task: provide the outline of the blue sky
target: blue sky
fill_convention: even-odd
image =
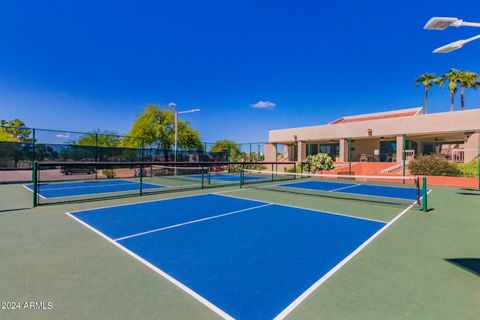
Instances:
[[[480,2],[476,1],[332,1],[260,1],[35,1],[0,1],[0,119],[20,118],[33,127],[83,131],[106,129],[125,133],[146,103],[157,103],[164,106],[175,100],[180,109],[198,107],[203,111],[183,117],[199,130],[205,142],[228,138],[243,142],[266,140],[268,129],[321,124],[345,115],[421,106],[424,92],[413,84],[417,74],[428,72],[444,73],[451,67],[480,72],[480,41],[469,44],[460,50],[446,55],[435,55],[430,51],[444,44],[480,33],[478,28],[450,28],[444,31],[426,31],[421,28],[431,16],[454,16],[469,21],[480,21]],[[448,111],[448,90],[431,90],[430,112]],[[467,93],[467,108],[480,107],[480,91]],[[250,106],[259,101],[270,101],[277,105],[273,108],[254,109]]]

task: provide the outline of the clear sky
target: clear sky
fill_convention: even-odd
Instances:
[[[478,0],[461,1],[431,0],[374,1],[302,0],[181,1],[37,1],[5,0],[0,2],[0,119],[20,118],[33,127],[83,131],[98,129],[126,133],[135,118],[149,101],[164,106],[173,101],[182,109],[201,108],[202,112],[184,116],[200,132],[204,141],[228,138],[241,142],[266,141],[268,129],[321,124],[341,116],[419,106],[423,103],[423,90],[414,86],[415,76],[427,72],[445,73],[451,67],[480,72],[480,41],[469,44],[459,51],[444,55],[431,54],[436,47],[480,33],[478,28],[450,28],[444,31],[424,31],[422,27],[431,16],[449,16],[462,18],[467,21],[480,21],[480,4]],[[435,89],[431,92],[430,112],[448,111],[449,107],[448,91]],[[467,108],[480,107],[480,91],[467,93]],[[263,108],[251,107],[260,100],[268,103],[259,103]]]

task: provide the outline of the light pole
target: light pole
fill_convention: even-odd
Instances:
[[[424,29],[431,30],[443,30],[449,27],[460,27],[464,26],[473,27],[480,27],[480,23],[472,22],[466,22],[461,19],[449,17],[433,17],[428,21],[424,27]],[[438,48],[433,51],[433,53],[448,53],[455,50],[462,48],[464,44],[475,40],[480,39],[480,35],[479,35],[466,39],[459,40],[448,44]]]
[[[181,114],[191,113],[200,111],[200,109],[194,109],[183,111],[177,111],[176,108],[176,104],[174,103],[169,103],[169,107],[172,111],[174,114],[174,162],[177,162],[178,141],[178,115]],[[175,167],[175,176],[176,174],[176,165]]]

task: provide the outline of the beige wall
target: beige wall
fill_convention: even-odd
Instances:
[[[396,138],[396,161],[399,162],[403,162],[403,152],[404,138],[403,133],[402,135],[398,135]]]
[[[298,144],[298,152],[297,161],[304,161],[306,160],[307,150],[307,146],[306,142],[299,141]]]
[[[478,156],[480,155],[480,149],[479,151],[480,141],[480,131],[477,131],[477,132],[469,136],[464,145],[464,161],[467,162],[474,160]]]
[[[276,155],[275,154],[276,151],[275,146],[274,144],[265,144],[264,148],[265,160],[265,161],[270,162],[274,162],[275,160]]]
[[[352,148],[354,149],[352,152],[352,161],[359,161],[360,155],[360,154],[373,155],[374,155],[374,151],[375,149],[379,149],[380,146],[379,139],[362,139],[360,140],[353,140],[352,143]]]
[[[405,133],[408,134],[419,134],[432,133],[473,131],[480,130],[480,109],[422,115],[406,117],[377,120],[370,120],[366,121],[306,127],[293,128],[269,131],[269,142],[286,142],[290,143],[294,142],[294,135],[296,135],[298,140],[306,141],[323,139],[323,140],[347,138],[348,137],[356,138],[369,137],[368,129],[372,129],[372,135],[376,137],[397,135]]]
[[[339,142],[339,159],[337,159],[341,162],[347,162],[348,160],[348,140],[346,139],[340,139]]]

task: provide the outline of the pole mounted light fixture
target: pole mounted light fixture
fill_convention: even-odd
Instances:
[[[174,137],[175,135],[174,142],[174,162],[177,162],[178,144],[178,116],[181,114],[200,112],[200,109],[194,109],[182,111],[177,111],[176,108],[176,103],[170,103],[168,104],[170,109],[174,114]],[[176,166],[175,168],[175,176],[176,174]]]
[[[461,27],[465,26],[470,27],[480,27],[480,23],[472,22],[466,22],[461,19],[456,18],[452,17],[433,17],[425,24],[424,29],[429,30],[444,30],[449,27]],[[462,48],[464,44],[475,40],[480,39],[480,35],[478,35],[473,37],[466,39],[459,40],[448,44],[438,48],[433,51],[433,53],[447,53]]]

